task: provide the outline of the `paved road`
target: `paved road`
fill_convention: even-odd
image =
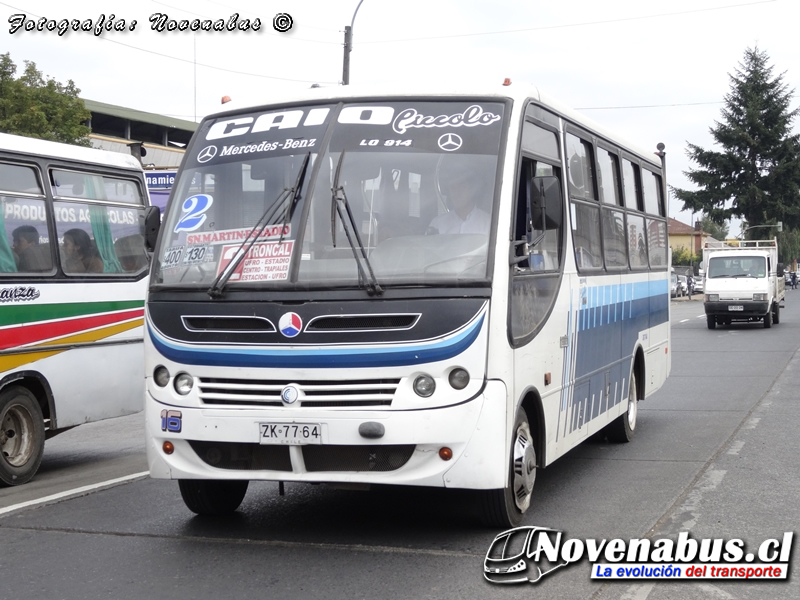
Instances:
[[[496,587],[482,579],[482,558],[497,531],[478,527],[471,493],[421,489],[379,489],[366,493],[287,483],[285,496],[279,496],[276,483],[252,484],[241,510],[230,519],[195,518],[183,505],[175,483],[144,478],[65,500],[0,514],[0,572],[4,573],[0,598],[245,598],[254,597],[347,599],[360,598],[551,598],[648,600],[718,598],[799,598],[798,578],[788,582],[604,583],[590,580],[588,564],[571,565],[532,585]],[[587,442],[539,474],[533,507],[524,524],[556,528],[573,538],[658,538],[689,530],[694,538],[742,538],[753,544],[794,529],[800,518],[800,475],[798,471],[800,416],[796,390],[800,389],[800,292],[790,291],[780,324],[767,331],[759,324],[707,330],[700,301],[673,301],[673,370],[667,385],[641,405],[638,437],[629,445]],[[41,474],[25,487],[0,489],[0,511],[39,497],[144,471],[141,414],[81,427],[49,441]]]

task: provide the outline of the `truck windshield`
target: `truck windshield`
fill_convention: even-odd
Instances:
[[[767,269],[766,258],[762,256],[737,256],[733,257],[714,257],[710,258],[708,268],[706,275],[707,279],[724,278],[737,278],[744,277],[761,278],[766,277]]]
[[[187,155],[166,214],[152,279],[154,285],[208,287],[235,258],[244,240],[265,213],[275,212],[228,278],[226,288],[248,285],[260,288],[360,287],[371,292],[381,285],[449,285],[487,281],[490,276],[487,261],[492,224],[499,153],[503,127],[504,104],[498,102],[408,101],[394,102],[304,106],[226,116],[203,123]],[[271,206],[282,194],[287,200],[273,212]],[[297,185],[299,194],[287,193]]]

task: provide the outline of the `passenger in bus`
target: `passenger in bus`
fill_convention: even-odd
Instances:
[[[144,246],[144,239],[142,235],[136,234],[122,237],[115,241],[115,250],[119,261],[124,271],[129,272],[137,272],[148,266],[148,261]]]
[[[455,169],[440,178],[444,194],[446,195],[449,211],[434,218],[431,222],[427,234],[490,234],[491,216],[477,205],[483,195],[484,185],[480,171],[464,168],[460,170]]]
[[[18,272],[45,272],[51,270],[52,264],[49,245],[40,245],[39,240],[40,240],[38,231],[33,225],[23,225],[16,228],[12,233],[12,247],[17,263]]]
[[[64,251],[63,265],[64,269],[67,273],[102,273],[104,269],[103,261],[94,242],[84,230],[75,228],[69,230],[64,233],[63,251]]]

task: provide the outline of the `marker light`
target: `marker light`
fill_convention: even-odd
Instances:
[[[511,79],[509,78],[505,78],[503,84],[503,86],[510,86],[511,84]]]
[[[462,390],[469,384],[470,378],[469,374],[464,368],[456,368],[451,371],[448,377],[448,381],[453,388],[457,390]]]
[[[162,449],[165,454],[169,455],[173,454],[174,450],[174,445],[169,441],[165,441],[162,445]]]
[[[168,385],[170,377],[169,371],[163,366],[158,365],[154,371],[154,380],[156,384],[160,387],[165,387]]]
[[[451,460],[453,456],[453,453],[451,449],[447,447],[442,447],[439,451],[439,455],[442,460],[447,461]]]
[[[418,376],[414,381],[413,388],[416,394],[425,398],[429,397],[435,392],[435,382],[433,378],[426,374]]]
[[[185,395],[189,394],[192,389],[193,385],[193,377],[187,373],[179,373],[175,378],[174,383],[174,387],[177,393],[181,395]]]

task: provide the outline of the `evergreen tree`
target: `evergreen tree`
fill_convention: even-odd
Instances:
[[[25,69],[21,76],[15,77],[17,69],[9,53],[0,55],[0,132],[13,134],[84,146],[90,146],[88,136],[90,129],[84,124],[91,116],[78,95],[80,91],[71,80],[65,85],[43,75],[32,61],[25,61]]]
[[[792,134],[792,122],[800,109],[789,110],[793,93],[783,81],[783,74],[773,77],[766,52],[748,48],[734,75],[729,75],[731,86],[721,113],[723,117],[709,130],[721,151],[707,150],[688,142],[687,154],[699,168],[683,172],[699,189],[691,190],[672,188],[676,197],[684,203],[683,209],[707,214],[715,222],[721,224],[733,217],[743,218],[750,225],[772,224],[781,221],[790,228],[800,227],[800,136]],[[763,235],[765,230],[754,230],[754,234]]]
[[[709,234],[716,240],[723,241],[728,238],[729,230],[729,226],[726,222],[721,224],[713,222],[708,216],[704,215],[701,220],[701,227],[704,232]]]

